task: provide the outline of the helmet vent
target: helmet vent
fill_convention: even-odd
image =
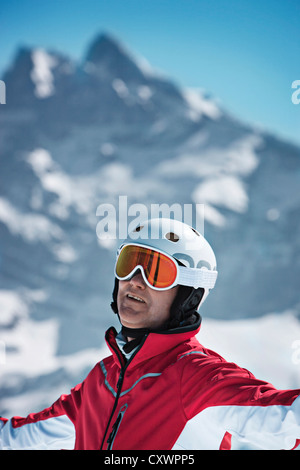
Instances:
[[[166,239],[167,239],[172,242],[176,242],[175,243],[179,241],[179,236],[173,232],[170,232],[165,235]]]
[[[199,232],[192,227],[190,227],[193,232],[198,236],[200,236]]]
[[[133,232],[140,232],[143,228],[145,226],[140,226],[140,225],[136,227]]]

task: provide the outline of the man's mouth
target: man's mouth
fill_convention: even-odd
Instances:
[[[131,300],[137,301],[143,303],[145,303],[145,301],[139,297],[132,294],[127,294],[127,298],[129,298]]]

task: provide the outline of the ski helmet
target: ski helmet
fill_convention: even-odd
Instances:
[[[216,261],[215,255],[210,245],[204,237],[196,230],[187,224],[173,219],[161,218],[154,218],[142,222],[129,233],[127,239],[119,246],[118,255],[128,245],[156,250],[174,260],[178,271],[175,283],[180,286],[171,308],[170,319],[166,328],[175,328],[182,325],[193,323],[195,317],[195,313],[203,303],[210,291],[214,286],[217,278]],[[118,313],[117,301],[118,285],[118,279],[116,276],[113,294],[113,301],[111,305],[114,312]],[[148,283],[142,266],[136,266],[129,275],[136,273],[136,269],[140,269],[146,282]]]

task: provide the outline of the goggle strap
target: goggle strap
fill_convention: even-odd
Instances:
[[[212,271],[204,269],[190,268],[179,266],[179,275],[177,283],[181,285],[190,286],[196,288],[200,287],[209,289],[213,289],[215,285],[218,274],[218,271]]]

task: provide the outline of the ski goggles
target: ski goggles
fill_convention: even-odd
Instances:
[[[115,267],[115,277],[120,280],[129,280],[139,268],[145,282],[150,288],[157,290],[165,290],[170,289],[179,284],[194,287],[201,287],[210,289],[214,287],[217,275],[217,271],[210,271],[206,269],[197,269],[180,266],[176,259],[165,253],[157,249],[152,249],[145,245],[127,244],[119,250]]]

